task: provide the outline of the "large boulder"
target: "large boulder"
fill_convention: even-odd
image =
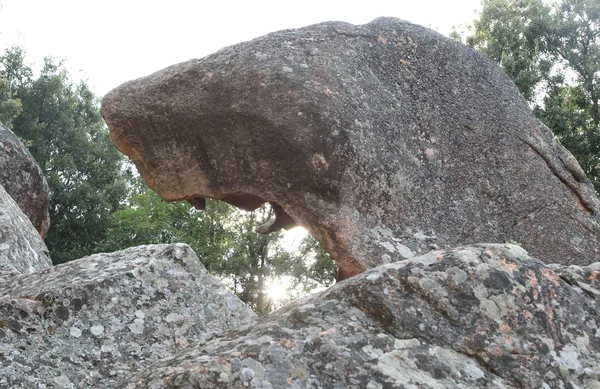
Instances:
[[[17,276],[32,273],[52,267],[52,262],[48,254],[48,250],[39,233],[34,227],[31,222],[15,201],[7,192],[1,184],[0,187],[0,289],[3,283]]]
[[[182,244],[142,246],[108,254],[98,254],[67,263],[33,274],[19,277],[0,285],[0,388],[76,388],[113,389],[119,381],[151,363],[170,356],[190,343],[206,340],[221,333],[254,322],[256,315],[219,282],[210,276],[189,247]]]
[[[306,227],[323,245],[340,267],[342,276],[350,276],[400,257],[407,258],[436,249],[476,242],[519,242],[527,251],[549,262],[585,265],[599,260],[599,200],[573,155],[554,142],[551,132],[536,119],[510,79],[489,58],[433,31],[397,19],[381,18],[362,26],[334,22],[278,32],[221,50],[207,57],[171,66],[154,74],[123,84],[103,99],[102,112],[117,148],[129,155],[150,187],[167,200],[187,200],[201,209],[205,197],[217,198],[247,210],[266,202],[273,204],[277,219],[258,228],[262,233],[299,224]]]
[[[567,274],[580,274],[589,281],[585,289],[572,283],[572,277],[563,279],[562,275],[533,258],[518,246],[489,244],[464,247],[430,253],[420,257],[379,267],[337,284],[329,290],[294,302],[260,321],[257,325],[188,348],[146,369],[120,387],[129,389],[140,388],[261,388],[268,389],[297,388],[375,389],[460,388],[600,388],[600,263],[586,268],[571,267]]]
[[[12,131],[0,123],[0,183],[13,198],[37,230],[43,239],[50,225],[49,210],[49,188],[41,170],[33,157],[24,145]]]

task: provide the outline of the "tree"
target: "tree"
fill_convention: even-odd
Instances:
[[[287,277],[291,279],[290,294],[297,296],[303,283],[305,289],[334,283],[335,266],[329,257],[319,251],[315,240],[304,243],[300,252],[291,253],[279,247],[280,233],[261,235],[254,232],[256,226],[268,220],[273,215],[268,205],[249,213],[236,210],[224,202],[208,201],[206,212],[198,212],[185,203],[166,203],[127,170],[127,164],[109,140],[108,132],[99,115],[97,100],[84,82],[73,83],[61,63],[47,58],[37,79],[25,63],[23,50],[15,48],[6,51],[0,59],[0,73],[10,99],[22,101],[22,111],[14,120],[14,131],[26,144],[45,174],[51,190],[51,228],[46,239],[54,263],[60,263],[101,251],[114,251],[141,244],[184,242],[192,247],[208,270],[228,284],[240,298],[262,314],[275,307],[277,303],[268,297],[269,286],[276,278]]]
[[[268,289],[273,282],[283,277],[291,279],[287,295],[294,297],[320,286],[328,286],[335,281],[336,267],[328,256],[321,251],[318,244],[311,238],[304,241],[299,252],[288,252],[280,247],[281,232],[264,235],[255,233],[254,228],[268,220],[273,216],[271,207],[265,205],[252,212],[240,211],[225,203],[208,199],[205,211],[198,211],[184,202],[166,203],[155,193],[149,190],[131,198],[129,206],[112,214],[111,226],[105,232],[98,248],[103,251],[114,251],[141,244],[148,244],[182,242],[190,245],[209,272],[218,277],[227,284],[240,299],[249,305],[258,313],[263,314],[278,306],[281,301],[273,301],[269,296]]]
[[[547,77],[553,63],[545,56],[546,42],[543,38],[548,31],[552,22],[549,14],[549,8],[540,0],[482,0],[482,12],[472,26],[473,34],[465,39],[467,44],[483,52],[500,65],[517,85],[525,98],[530,101],[535,98],[535,88],[541,81]]]
[[[600,87],[600,2],[596,0],[565,0],[548,4],[540,0],[482,0],[482,12],[470,28],[472,34],[465,39],[466,43],[483,52],[499,64],[518,86],[523,95],[534,108],[534,113],[553,131],[557,138],[579,161],[583,169],[595,185],[596,191],[600,191],[600,113],[599,109]]]
[[[123,158],[110,141],[107,130],[99,114],[98,101],[85,82],[74,83],[60,62],[50,58],[45,59],[40,75],[34,79],[31,69],[24,64],[24,52],[17,48],[11,48],[0,58],[1,72],[8,83],[11,93],[21,101],[23,111],[13,120],[13,130],[24,142],[42,169],[50,187],[50,207],[51,227],[45,240],[54,263],[62,263],[94,252],[101,235],[109,225],[109,216],[119,208],[127,194],[127,177],[122,168]]]
[[[225,203],[208,200],[206,209],[203,213],[195,209],[185,202],[168,203],[163,200],[153,191],[147,190],[134,196],[129,200],[129,205],[117,211],[111,215],[110,227],[105,230],[98,246],[98,251],[111,252],[138,245],[182,242],[189,244],[207,267],[217,269],[220,258],[225,256],[226,249],[230,242],[230,235],[225,225],[231,216],[233,209]]]
[[[0,122],[9,127],[11,127],[12,121],[14,118],[18,116],[21,110],[21,103],[19,99],[15,98],[13,93],[9,87],[8,80],[4,76],[0,75]]]

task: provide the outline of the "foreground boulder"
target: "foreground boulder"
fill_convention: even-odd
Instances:
[[[476,242],[518,242],[533,254],[551,263],[584,264],[599,261],[599,202],[590,183],[571,154],[554,142],[551,132],[536,119],[510,79],[487,57],[428,29],[395,19],[381,18],[361,27],[335,22],[279,32],[224,49],[208,57],[175,65],[149,76],[123,84],[105,96],[101,110],[117,147],[131,158],[150,187],[167,200],[187,200],[201,209],[205,197],[220,199],[244,209],[253,209],[263,202],[272,202],[278,218],[258,229],[263,233],[299,224],[308,228],[339,265],[343,276],[349,276],[400,257],[408,258],[431,250]]]
[[[591,292],[574,285],[517,246],[487,244],[435,252],[416,258],[379,267],[337,284],[327,291],[298,300],[260,320],[259,324],[183,350],[174,357],[163,360],[140,373],[122,388],[328,388],[380,389],[385,388],[600,388],[600,331],[599,264],[586,268],[570,269],[588,279]]]
[[[41,170],[33,157],[14,133],[9,129],[0,123],[0,183],[28,217],[43,239],[46,235],[50,225],[49,210],[49,188]]]
[[[189,247],[182,244],[142,246],[109,254],[98,254],[54,267],[35,274],[20,277],[0,286],[0,388],[115,388],[116,383],[152,362],[168,357],[192,342],[206,340],[217,334],[253,321],[256,315],[220,283],[210,276]]]
[[[38,232],[33,226],[30,221],[15,201],[7,192],[1,184],[0,186],[0,288],[2,288],[3,283],[14,277],[32,273],[52,267],[52,261],[48,255],[48,251]]]

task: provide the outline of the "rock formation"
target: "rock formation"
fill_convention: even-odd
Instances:
[[[585,281],[585,288],[573,284],[572,278],[563,276],[564,268],[551,269],[516,246],[488,244],[463,247],[430,253],[420,257],[379,267],[337,284],[327,291],[293,302],[255,325],[183,350],[176,357],[166,359],[143,371],[121,387],[129,389],[140,388],[351,388],[355,389],[410,388],[600,388],[600,263],[587,268],[572,266],[565,272],[580,274]]]
[[[206,340],[223,332],[252,322],[256,315],[220,283],[210,276],[189,247],[181,244],[142,246],[110,254],[97,254],[32,274],[15,278],[0,285],[0,388],[75,388],[114,389],[119,382],[150,363],[169,357],[192,342]]]
[[[30,221],[10,195],[6,191],[0,183],[0,286],[5,282],[14,277],[19,275],[28,274],[49,268],[52,264],[48,251],[38,232],[33,226]]]
[[[265,389],[570,388],[600,389],[600,261],[583,267],[574,264],[598,261],[598,200],[573,156],[553,142],[549,130],[535,120],[514,86],[488,59],[427,29],[393,19],[379,19],[365,26],[331,23],[275,33],[121,86],[106,97],[102,109],[118,148],[130,155],[152,188],[169,200],[185,199],[201,208],[207,195],[249,210],[268,200],[274,206],[276,219],[258,228],[262,233],[302,223],[326,245],[346,276],[362,273],[259,319],[245,305],[208,274],[189,247],[182,244],[142,246],[110,254],[98,254],[52,267],[39,234],[3,186],[14,186],[17,198],[39,180],[24,157],[11,158],[16,143],[4,142],[6,130],[0,131],[0,236],[0,389],[61,388],[261,388]],[[471,244],[476,240],[517,240],[536,255],[531,256],[521,247],[505,244]],[[463,242],[462,247],[430,251]]]
[[[43,239],[45,237],[50,224],[49,211],[49,188],[40,168],[33,157],[14,133],[0,123],[0,184],[16,202],[20,208],[28,217]]]
[[[118,87],[105,97],[101,108],[115,145],[132,159],[149,186],[167,200],[187,200],[201,208],[205,197],[220,199],[244,209],[253,209],[265,201],[274,204],[278,220],[260,228],[261,233],[298,224],[304,226],[321,242],[340,267],[343,276],[352,276],[369,268],[436,249],[477,242],[518,242],[535,256],[550,263],[583,264],[599,261],[599,202],[590,183],[571,154],[554,142],[551,132],[536,119],[510,79],[486,56],[423,27],[386,17],[361,26],[330,22],[295,30],[282,31],[224,49],[205,58],[178,64]]]

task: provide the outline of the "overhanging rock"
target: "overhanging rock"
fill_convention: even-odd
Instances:
[[[240,327],[255,320],[256,315],[224,286],[209,275],[190,248],[182,244],[141,246],[109,254],[98,254],[67,263],[33,274],[16,278],[0,287],[0,388],[36,388],[40,387],[114,389],[119,381],[154,362],[172,355],[192,342],[206,340],[225,331]]]
[[[554,142],[551,132],[537,120],[511,80],[488,57],[425,28],[396,19],[382,18],[362,26],[334,22],[278,32],[224,49],[205,58],[174,65],[152,75],[126,83],[106,95],[101,108],[115,145],[131,158],[150,187],[167,200],[187,200],[201,208],[205,197],[220,199],[245,209],[253,209],[265,201],[273,203],[279,220],[261,227],[262,233],[299,224],[305,226],[320,241],[340,267],[342,276],[350,276],[400,257],[408,258],[431,250],[475,242],[518,242],[535,256],[552,263],[583,264],[599,261],[599,202],[590,183],[571,154]]]

